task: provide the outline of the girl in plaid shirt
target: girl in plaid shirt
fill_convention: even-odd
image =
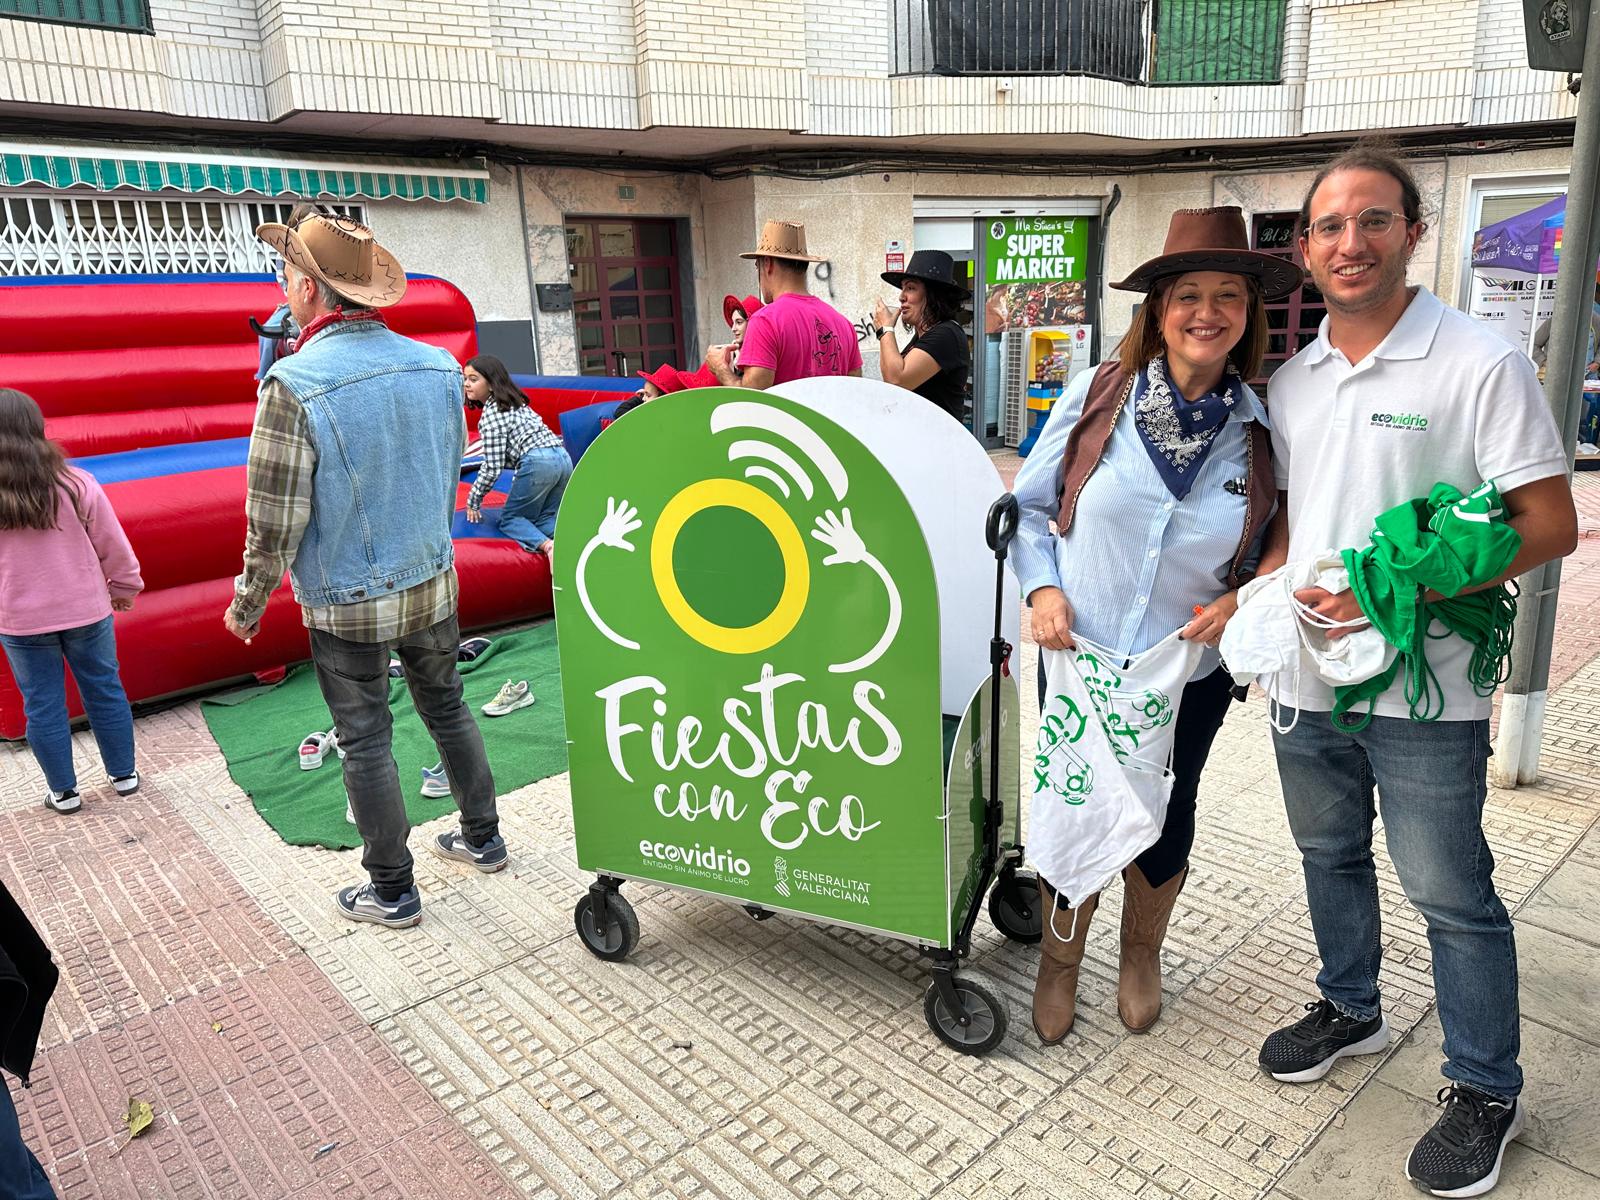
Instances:
[[[481,521],[481,502],[503,469],[514,470],[514,479],[498,525],[502,535],[517,541],[528,552],[550,553],[558,507],[574,466],[560,439],[528,405],[527,397],[514,385],[504,364],[497,357],[482,355],[470,359],[463,369],[466,404],[482,410],[478,431],[482,444],[483,464],[468,498],[467,517],[473,524]]]

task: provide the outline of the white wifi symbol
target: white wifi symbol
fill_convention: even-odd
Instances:
[[[739,401],[721,405],[711,413],[710,428],[713,434],[749,429],[781,438],[801,451],[837,500],[843,500],[848,489],[848,475],[837,457],[817,433],[789,413],[764,404]],[[808,502],[815,497],[816,487],[810,471],[788,451],[765,440],[744,438],[731,442],[728,452],[730,464],[753,459],[743,470],[744,478],[765,480],[786,499],[792,496],[791,484]]]

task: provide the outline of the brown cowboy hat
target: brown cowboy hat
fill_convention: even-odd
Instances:
[[[754,259],[764,257],[777,258],[810,263],[826,261],[822,256],[811,255],[807,251],[804,223],[782,220],[767,220],[763,225],[756,249],[739,255],[743,259]]]
[[[289,264],[328,285],[341,296],[359,305],[375,308],[391,306],[404,296],[408,283],[398,259],[376,242],[371,230],[348,217],[317,214],[290,225],[271,223],[259,225],[255,233]]]
[[[1120,290],[1147,292],[1159,278],[1196,271],[1214,271],[1241,274],[1257,279],[1266,300],[1279,300],[1300,288],[1304,273],[1291,260],[1251,249],[1242,212],[1237,205],[1201,209],[1180,209],[1172,215],[1163,253],[1142,264],[1123,281],[1109,285]]]

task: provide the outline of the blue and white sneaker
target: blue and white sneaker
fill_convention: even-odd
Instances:
[[[421,772],[422,778],[420,793],[424,798],[445,798],[451,796],[451,788],[445,771],[441,762],[433,768],[423,768]]]
[[[336,893],[335,902],[340,913],[352,921],[373,923],[396,928],[415,926],[423,920],[420,898],[415,886],[395,901],[387,901],[380,898],[370,883],[343,888]]]
[[[482,873],[493,873],[501,870],[508,864],[508,853],[504,838],[498,834],[480,846],[472,846],[458,829],[452,832],[439,834],[431,844],[434,851],[441,857],[470,864]]]

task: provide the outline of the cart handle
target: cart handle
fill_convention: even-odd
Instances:
[[[1008,491],[995,501],[989,509],[986,525],[986,540],[989,547],[996,555],[997,559],[1003,560],[1017,529],[1019,509],[1018,502],[1014,494]]]

